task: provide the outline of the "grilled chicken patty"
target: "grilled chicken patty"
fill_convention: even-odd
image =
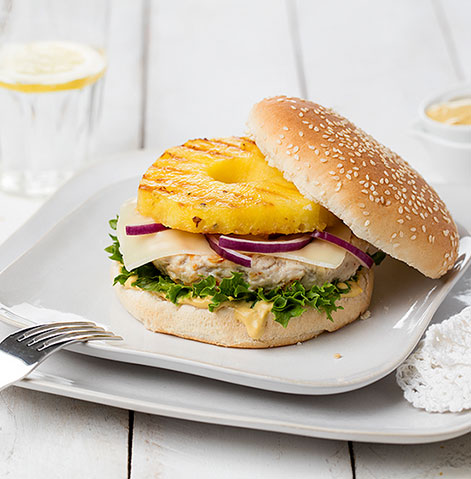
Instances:
[[[252,267],[248,268],[234,263],[217,255],[203,255],[205,256],[182,254],[160,259],[153,262],[156,267],[175,281],[189,285],[198,281],[203,277],[211,275],[218,280],[231,277],[233,272],[239,272],[243,274],[243,279],[254,289],[261,287],[267,289],[288,285],[294,281],[299,281],[307,288],[335,280],[344,281],[352,277],[360,266],[360,262],[352,255],[347,253],[343,261],[339,267],[334,269],[311,265],[297,261],[266,255],[252,254]],[[372,252],[373,248],[366,242],[352,235],[351,243],[366,252]]]

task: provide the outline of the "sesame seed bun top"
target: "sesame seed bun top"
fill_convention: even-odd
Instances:
[[[459,238],[456,226],[447,208],[434,190],[406,161],[357,127],[348,120],[332,110],[303,99],[280,96],[263,100],[254,106],[249,116],[248,127],[258,146],[265,155],[269,164],[279,169],[289,181],[293,182],[305,197],[324,206],[346,223],[356,236],[367,241],[392,256],[407,263],[429,277],[436,278],[446,273],[456,262]]]

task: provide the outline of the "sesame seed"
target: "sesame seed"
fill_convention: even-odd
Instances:
[[[304,134],[302,131],[299,131],[299,135],[301,138]]]
[[[370,221],[370,220],[366,220],[364,224],[366,228],[368,225],[369,227]]]
[[[328,160],[326,158],[322,158],[319,160],[323,163],[326,163]]]
[[[290,129],[286,126],[283,126],[283,130],[287,131]]]

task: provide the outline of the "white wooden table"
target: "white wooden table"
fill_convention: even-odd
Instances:
[[[464,0],[336,0],[332,1],[234,0],[112,0],[109,37],[109,70],[107,75],[104,112],[97,150],[102,154],[160,145],[174,145],[193,137],[241,134],[250,105],[265,96],[280,93],[304,96],[335,108],[399,152],[427,176],[427,157],[419,145],[407,135],[407,127],[414,120],[417,106],[425,96],[471,77],[471,2]],[[410,446],[397,446],[322,440],[195,423],[151,416],[13,387],[0,394],[0,478],[133,478],[224,477],[400,478],[471,478],[471,435],[438,444]],[[41,201],[0,194],[0,242],[6,238],[39,207]]]

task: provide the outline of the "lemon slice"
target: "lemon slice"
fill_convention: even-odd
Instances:
[[[104,55],[94,48],[85,44],[57,41],[49,42],[21,43],[15,43],[5,44],[0,51],[0,87],[28,93],[38,93],[82,88],[97,81],[105,73],[106,63]]]

